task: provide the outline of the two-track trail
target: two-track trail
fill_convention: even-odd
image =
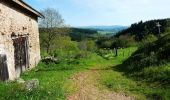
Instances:
[[[127,96],[123,94],[121,94],[111,91],[104,89],[99,88],[97,82],[97,80],[100,76],[100,71],[96,69],[94,69],[90,70],[84,71],[74,75],[70,78],[74,83],[74,85],[78,88],[77,92],[67,97],[67,100],[134,100],[134,98],[132,97]]]

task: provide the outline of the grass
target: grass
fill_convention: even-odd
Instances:
[[[162,88],[153,86],[149,86],[145,83],[140,81],[136,81],[132,79],[130,79],[124,76],[124,74],[113,70],[108,70],[106,71],[101,71],[100,83],[107,88],[112,91],[115,91],[119,93],[119,92],[121,93],[125,93],[125,94],[134,96],[138,99],[142,100],[149,99],[149,98],[152,99],[156,100],[159,99],[165,99],[163,100],[170,98],[169,95],[170,97],[170,89],[166,88]]]
[[[98,86],[102,88],[104,88],[120,93],[124,93],[127,95],[133,96],[141,100],[149,99],[150,100],[155,100],[163,99],[168,100],[170,97],[170,88],[168,87],[162,87],[158,84],[154,82],[148,84],[146,81],[138,80],[134,79],[134,76],[127,76],[125,72],[121,70],[119,70],[119,65],[121,65],[123,61],[125,61],[133,52],[137,50],[136,46],[131,48],[119,49],[118,55],[116,58],[112,53],[113,57],[110,59],[106,59],[94,53],[89,53],[87,57],[85,58],[76,59],[75,61],[69,62],[65,61],[61,62],[58,64],[52,64],[47,65],[43,63],[40,63],[36,68],[31,71],[26,72],[21,76],[25,80],[29,80],[35,78],[39,80],[40,84],[38,88],[32,91],[27,91],[22,88],[22,85],[17,83],[18,82],[4,83],[0,82],[0,100],[33,100],[31,99],[40,100],[65,100],[69,94],[70,95],[78,89],[73,85],[73,82],[69,80],[70,77],[75,74],[81,72],[86,71],[90,69],[100,69],[96,71],[99,71],[100,77],[97,77]],[[166,70],[169,70],[169,67],[163,67],[163,66],[159,68],[157,67],[150,69],[152,68],[147,68],[142,72],[137,74],[144,76],[146,80],[149,74],[155,76],[155,79],[158,78],[159,74],[166,73]],[[169,64],[167,65],[163,65],[165,66],[169,66]],[[157,74],[158,70],[160,73]],[[95,74],[94,72],[94,76],[96,76]],[[109,51],[108,54],[110,53]]]
[[[127,69],[130,73],[130,71],[132,72],[137,71],[135,72],[139,71],[139,72],[145,68],[152,67],[153,69],[153,66],[157,66],[168,63],[170,62],[170,53],[169,55],[170,47],[170,34],[168,34],[164,36],[159,38],[159,39],[153,42],[150,42],[145,44],[136,51],[131,57],[127,59],[124,63],[126,66],[127,67],[123,67]]]
[[[107,63],[107,61],[101,57],[95,54],[89,53],[87,58],[82,58],[77,60],[76,63],[60,62],[62,63],[56,64],[52,64],[46,65],[42,63],[39,64],[36,68],[31,71],[26,72],[21,76],[24,80],[37,79],[40,81],[40,84],[38,88],[32,91],[27,91],[22,88],[22,85],[17,83],[18,82],[4,83],[0,82],[0,100],[33,100],[31,99],[38,100],[42,100],[40,99],[49,100],[65,100],[67,96],[68,95],[72,92],[73,92],[75,88],[70,86],[72,84],[69,80],[70,77],[74,74],[84,70],[90,69],[90,68],[99,64],[103,64]]]
[[[125,71],[121,69],[120,71],[120,68],[123,68],[121,64],[125,60],[130,56],[128,51],[132,51],[131,52],[130,54],[136,50],[136,48],[128,48],[120,50],[119,51],[119,56],[114,58],[111,61],[115,64],[111,67],[110,68],[109,66],[110,70],[101,70],[100,72],[101,76],[99,79],[99,84],[112,91],[115,91],[119,93],[124,93],[128,95],[133,96],[137,99],[142,100],[148,99],[151,100],[169,100],[170,98],[170,88],[168,87],[163,87],[159,86],[159,84],[153,82],[148,83],[145,81],[144,80],[147,79],[148,76],[152,75],[152,76],[156,78],[154,79],[161,78],[166,80],[170,78],[168,77],[163,77],[162,74],[166,74],[167,70],[169,70],[168,63],[168,65],[164,65],[165,67],[162,66],[161,68],[157,67],[151,68],[146,68],[144,72],[138,73],[138,76],[130,76],[126,75],[126,71]],[[140,75],[143,77],[143,80],[139,80],[135,79],[138,77],[139,79]],[[124,56],[121,55],[123,54]]]
[[[63,89],[62,88],[64,84],[65,80],[67,80],[68,77],[72,75],[75,71],[71,70],[55,71],[40,71],[36,72],[36,70],[32,70],[34,71],[27,72],[22,75],[22,78],[26,80],[32,79],[35,78],[39,80],[40,81],[40,85],[39,88],[32,91],[27,91],[21,88],[22,85],[15,83],[17,82],[9,83],[5,83],[7,84],[1,83],[0,87],[0,91],[4,91],[0,93],[0,99],[3,100],[9,100],[13,99],[18,100],[29,100],[33,99],[37,100],[41,100],[42,98],[46,100],[56,99],[59,100],[64,100],[66,96],[66,95]]]

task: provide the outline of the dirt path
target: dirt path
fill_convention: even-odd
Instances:
[[[134,100],[134,98],[133,97],[129,97],[122,94],[120,94],[106,90],[102,90],[98,88],[97,83],[97,78],[95,77],[100,77],[99,71],[95,70],[90,70],[88,71],[79,73],[79,74],[74,75],[71,79],[74,83],[75,85],[78,89],[78,90],[75,94],[71,95],[68,98],[67,96],[67,100]]]

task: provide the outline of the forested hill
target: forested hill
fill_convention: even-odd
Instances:
[[[78,32],[83,33],[92,34],[97,33],[97,31],[88,29],[78,28],[71,28],[72,32],[76,32],[77,33]]]
[[[98,32],[95,30],[86,29],[78,28],[71,28],[71,30],[70,34],[69,34],[72,40],[76,41],[80,41],[85,39],[94,38],[97,36]]]
[[[52,28],[55,30],[54,33],[55,35],[55,33],[62,34],[68,34],[70,36],[71,40],[76,41],[80,41],[88,39],[96,39],[97,35],[98,37],[98,32],[95,30],[86,29],[78,28],[67,27],[63,28]],[[39,29],[41,34],[42,33],[43,33],[47,31],[47,29],[45,28],[41,28]]]
[[[84,26],[78,28],[87,29],[98,31],[100,34],[108,34],[115,35],[115,33],[116,33],[123,30],[128,28],[128,26],[114,25],[110,26],[106,26],[102,25],[104,26],[86,26],[82,27]]]
[[[170,30],[170,19],[159,19],[157,20],[152,20],[144,22],[141,21],[137,23],[132,24],[130,28],[129,26],[129,28],[122,31],[118,33],[116,33],[118,34],[114,36],[119,37],[121,37],[119,36],[126,35],[135,36],[135,39],[138,41],[140,41],[148,35],[150,34],[157,35],[158,35],[159,31],[158,30],[157,23],[159,22],[161,26],[160,29],[161,33],[165,33],[166,31]]]

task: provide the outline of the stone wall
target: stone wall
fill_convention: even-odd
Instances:
[[[27,15],[21,12],[20,11],[13,8],[11,8],[5,4],[1,3],[0,6],[0,53],[6,54],[7,58],[7,63],[9,75],[9,79],[12,80],[16,79],[17,76],[15,75],[17,74],[15,70],[14,50],[13,41],[11,37],[11,34],[14,33],[17,35],[28,35],[28,43],[29,51],[28,49],[29,57],[29,64],[30,68],[32,68],[39,62],[40,58],[40,52],[39,37],[39,33],[37,20],[34,18],[28,16],[30,15]]]

